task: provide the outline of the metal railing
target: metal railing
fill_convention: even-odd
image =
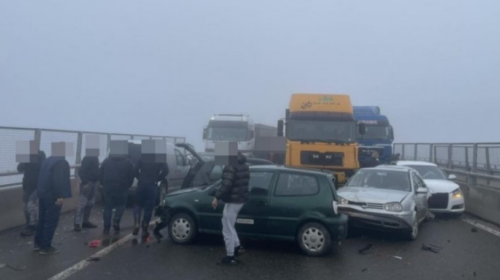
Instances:
[[[154,139],[162,139],[174,144],[179,143],[186,143],[186,137],[147,135],[98,132],[49,129],[10,127],[6,127],[0,126],[0,188],[4,187],[20,185],[22,181],[22,175],[17,171],[16,154],[16,141],[23,141],[36,140],[39,144],[39,149],[45,152],[48,158],[51,154],[51,143],[61,141],[74,143],[74,156],[70,156],[66,157],[71,166],[71,174],[74,178],[76,168],[78,168],[85,151],[86,134],[99,135],[100,143],[100,151],[107,151],[111,140],[131,140]],[[101,152],[99,159],[101,163],[106,157],[106,152]]]
[[[455,173],[453,174],[461,175],[461,179],[472,185],[481,185],[489,187],[500,188],[500,143],[491,143],[395,143],[393,149],[393,153],[399,153],[402,160],[415,160],[432,162],[442,167],[445,171]]]

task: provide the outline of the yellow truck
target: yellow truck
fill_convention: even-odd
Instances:
[[[278,121],[278,136],[286,136],[286,146],[285,165],[290,167],[324,169],[333,171],[339,184],[344,184],[351,175],[359,168],[357,136],[365,133],[365,126],[356,122],[353,115],[353,108],[349,95],[341,94],[292,94],[289,107],[286,111],[286,118]]]

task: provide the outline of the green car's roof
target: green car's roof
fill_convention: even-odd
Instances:
[[[297,168],[281,166],[273,165],[255,165],[248,167],[252,170],[274,170],[289,171],[306,174],[323,175],[333,175],[333,171],[328,170],[324,170],[303,168]]]

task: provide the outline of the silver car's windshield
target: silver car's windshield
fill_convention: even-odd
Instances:
[[[435,166],[417,165],[407,165],[410,167],[414,169],[420,174],[423,179],[428,179],[445,180],[447,179],[446,175],[439,168]]]
[[[346,185],[348,187],[364,187],[384,189],[404,191],[411,192],[411,185],[408,172],[400,171],[385,170],[369,169],[362,169],[357,172],[348,182]]]

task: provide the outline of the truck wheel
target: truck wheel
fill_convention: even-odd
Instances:
[[[310,222],[301,227],[298,233],[297,238],[298,243],[301,249],[306,255],[313,256],[320,256],[325,255],[330,252],[332,246],[331,243],[331,236],[328,230],[322,225],[318,223],[314,222]]]
[[[190,215],[186,213],[178,213],[173,216],[170,220],[168,230],[169,236],[172,241],[177,244],[188,244],[193,242],[197,234],[197,228],[196,224]]]

